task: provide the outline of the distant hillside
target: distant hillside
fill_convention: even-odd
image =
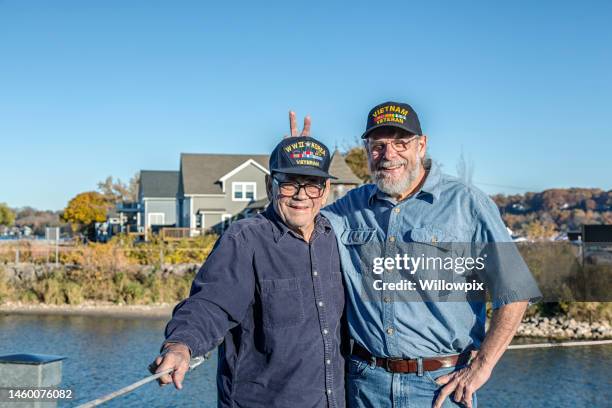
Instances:
[[[578,229],[584,224],[612,224],[612,191],[606,191],[599,189],[572,188],[568,189],[551,189],[536,193],[529,192],[524,194],[510,195],[497,194],[492,197],[498,206],[505,222],[512,230],[525,236],[542,235],[550,235],[554,233],[565,232]]]

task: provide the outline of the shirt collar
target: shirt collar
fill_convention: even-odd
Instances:
[[[429,202],[433,202],[429,197],[435,199],[439,199],[441,188],[440,184],[441,178],[441,171],[439,165],[434,161],[430,159],[426,159],[424,166],[427,173],[425,180],[420,190],[416,193],[415,198],[424,200]],[[380,190],[375,186],[372,190],[368,199],[369,204],[372,205],[374,199],[390,200],[396,203],[390,196]]]
[[[264,212],[264,214],[270,221],[272,225],[274,241],[277,242],[289,233],[297,237],[299,236],[285,224],[275,211],[273,203],[270,203]],[[315,218],[315,225],[313,235],[320,234],[328,235],[332,231],[331,223],[319,213]],[[303,239],[300,236],[299,239]]]

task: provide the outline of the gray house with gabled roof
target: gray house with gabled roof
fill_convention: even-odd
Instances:
[[[164,226],[169,227],[175,227],[177,224],[177,196],[179,184],[179,171],[174,171],[141,170],[140,174],[139,193],[140,212],[138,224],[146,230],[151,228]]]
[[[269,173],[268,167],[269,155],[219,154],[196,154],[182,153],[180,160],[178,191],[178,204],[179,226],[192,229],[208,229],[213,228],[222,229],[251,203],[266,198],[265,176]]]

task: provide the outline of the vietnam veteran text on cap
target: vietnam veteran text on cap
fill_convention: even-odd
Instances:
[[[417,115],[410,105],[403,103],[389,101],[378,105],[369,112],[366,125],[366,129],[361,137],[365,139],[372,130],[385,126],[391,126],[400,128],[416,135],[422,135],[420,123]]]
[[[270,157],[269,168],[271,173],[277,172],[282,173],[313,176],[336,179],[328,173],[331,160],[329,150],[322,142],[310,137],[289,137],[282,140],[275,148]]]

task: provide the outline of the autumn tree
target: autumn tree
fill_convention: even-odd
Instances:
[[[0,225],[8,226],[12,226],[15,220],[15,213],[11,208],[10,209],[6,203],[0,203]]]
[[[112,203],[102,194],[93,191],[79,194],[70,200],[62,215],[63,219],[71,224],[73,231],[88,230],[94,222],[102,222],[106,221],[107,211],[112,207]]]
[[[98,191],[109,201],[115,204],[126,202],[136,201],[138,197],[139,182],[140,176],[138,171],[130,180],[127,184],[117,177],[116,181],[112,176],[108,176],[105,180],[98,183]]]
[[[344,155],[346,163],[357,177],[366,183],[370,181],[370,177],[367,158],[367,154],[363,146],[356,146],[349,149],[347,153]]]
[[[527,237],[532,240],[545,240],[553,238],[557,233],[556,226],[553,222],[547,221],[542,221],[537,219],[530,222],[523,227],[523,231]]]

